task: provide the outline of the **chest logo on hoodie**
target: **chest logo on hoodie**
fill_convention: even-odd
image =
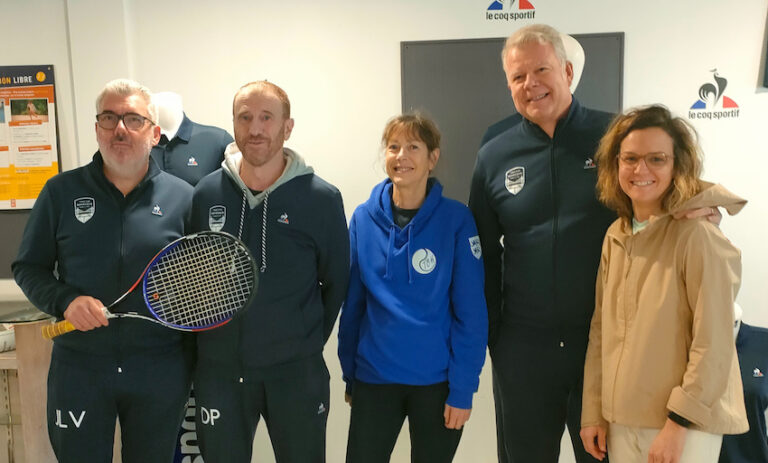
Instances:
[[[92,218],[95,212],[95,202],[94,198],[90,197],[82,197],[74,200],[74,214],[77,220],[81,222],[81,223],[85,223]]]
[[[505,172],[505,185],[507,189],[511,194],[516,195],[523,189],[525,182],[525,167],[514,167]]]
[[[209,229],[216,232],[221,231],[226,221],[226,207],[222,205],[216,205],[209,208]]]
[[[413,268],[420,274],[429,274],[436,268],[436,258],[433,252],[427,248],[423,248],[418,250],[413,254],[412,263]]]

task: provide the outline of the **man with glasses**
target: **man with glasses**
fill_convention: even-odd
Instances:
[[[78,330],[55,338],[48,380],[48,433],[58,462],[96,462],[111,461],[116,418],[120,419],[122,439],[122,462],[171,462],[176,438],[190,387],[191,367],[183,348],[181,333],[141,320],[125,318],[108,322],[102,308],[119,297],[136,281],[151,258],[167,243],[183,235],[191,204],[192,188],[182,180],[160,171],[150,159],[150,151],[160,138],[156,111],[150,100],[149,90],[135,82],[122,79],[109,82],[96,99],[96,134],[99,150],[88,165],[52,177],[42,190],[31,213],[13,269],[15,280],[35,307],[57,318],[69,320]],[[139,290],[117,305],[112,311],[147,312]]]

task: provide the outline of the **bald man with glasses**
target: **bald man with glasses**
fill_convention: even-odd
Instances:
[[[146,264],[163,246],[184,234],[192,199],[192,187],[182,180],[161,171],[150,159],[150,151],[160,138],[156,111],[151,103],[149,90],[135,82],[122,79],[109,82],[98,96],[95,129],[99,149],[89,164],[58,175],[47,181],[32,210],[13,269],[15,280],[32,303],[39,309],[56,318],[69,320],[78,330],[55,338],[48,380],[47,412],[49,437],[58,461],[83,463],[111,461],[116,419],[120,419],[123,463],[171,462],[191,382],[191,364],[183,346],[181,333],[141,320],[123,318],[107,322],[102,307],[121,296],[141,274]],[[112,311],[147,312],[140,292],[129,296]]]

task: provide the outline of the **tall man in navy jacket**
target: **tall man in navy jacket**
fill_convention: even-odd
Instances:
[[[192,186],[160,170],[150,159],[150,151],[161,135],[148,89],[135,82],[123,79],[109,82],[96,99],[96,133],[99,150],[88,165],[57,175],[48,181],[38,197],[27,224],[17,258],[12,267],[16,281],[34,306],[56,318],[69,320],[78,330],[55,338],[48,380],[47,412],[49,437],[58,461],[82,463],[111,461],[116,417],[121,421],[123,463],[170,462],[190,385],[191,369],[183,350],[181,334],[139,319],[121,319],[108,322],[101,309],[131,287],[151,258],[166,244],[183,235],[191,203]],[[126,298],[113,311],[135,311],[149,316],[139,291]]]
[[[604,232],[616,216],[600,204],[595,196],[596,167],[592,159],[598,142],[612,116],[580,106],[568,89],[573,77],[572,64],[567,61],[560,34],[550,26],[534,25],[519,29],[507,41],[501,57],[512,99],[523,120],[492,139],[480,149],[471,187],[469,205],[475,217],[483,250],[486,275],[486,295],[489,313],[489,346],[493,364],[498,433],[499,459],[503,462],[557,463],[563,427],[567,424],[578,463],[596,461],[584,451],[579,435],[583,368],[594,299],[595,280]]]
[[[250,463],[254,434],[261,417],[266,422],[277,463],[325,462],[325,434],[329,405],[329,376],[322,353],[346,294],[349,274],[349,239],[341,196],[337,189],[314,174],[297,152],[283,146],[294,126],[287,94],[279,87],[265,80],[246,84],[235,95],[233,106],[235,143],[228,147],[222,168],[203,178],[195,188],[192,223],[193,230],[222,230],[239,237],[246,243],[259,264],[259,289],[252,303],[241,317],[221,328],[197,335],[198,363],[194,381],[198,411],[196,425],[204,461],[239,463]]]

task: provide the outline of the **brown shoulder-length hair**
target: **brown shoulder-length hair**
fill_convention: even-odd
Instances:
[[[662,199],[662,211],[667,212],[673,210],[698,193],[701,189],[702,156],[698,144],[698,137],[694,128],[680,117],[674,117],[663,104],[633,108],[615,118],[600,141],[596,156],[598,167],[597,191],[599,199],[607,206],[616,211],[619,217],[629,220],[634,216],[630,198],[621,189],[618,178],[618,159],[621,143],[629,133],[635,130],[657,127],[665,131],[673,140],[674,151],[672,183]]]
[[[418,139],[425,144],[429,153],[440,148],[441,134],[435,123],[429,118],[418,112],[412,112],[399,115],[392,118],[388,121],[384,129],[381,140],[382,145],[386,150],[386,145],[393,136],[400,134]]]

